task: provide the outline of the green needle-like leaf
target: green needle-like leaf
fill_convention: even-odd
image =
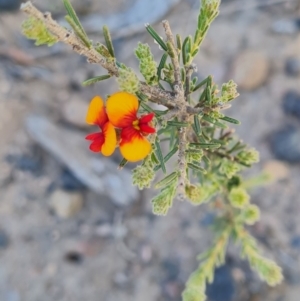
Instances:
[[[110,33],[108,27],[105,25],[104,24],[102,31],[103,29],[103,33],[106,45],[109,52],[111,56],[112,57],[114,58],[115,57],[113,45]]]
[[[157,159],[159,160],[160,164],[161,167],[163,172],[166,173],[166,168],[164,162],[164,160],[162,152],[160,145],[159,140],[157,137],[155,141],[156,153]]]
[[[164,41],[162,39],[153,28],[151,25],[147,24],[145,25],[146,29],[148,32],[161,47],[164,51],[168,51],[168,48]]]
[[[91,78],[87,80],[82,83],[83,86],[87,86],[97,83],[97,82],[105,80],[110,78],[112,76],[108,75],[101,75],[103,76],[99,76],[92,78]]]

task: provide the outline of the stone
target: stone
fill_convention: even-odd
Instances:
[[[9,243],[9,239],[6,233],[0,229],[0,249],[3,249],[7,247]]]
[[[88,104],[78,99],[73,99],[69,102],[65,103],[62,107],[62,116],[65,121],[70,124],[76,127],[81,128],[86,128],[89,126],[85,121],[86,115],[88,108]]]
[[[106,24],[112,33],[113,38],[117,38],[124,37],[136,33],[141,32],[144,28],[144,24],[148,23],[150,24],[154,24],[162,19],[174,6],[180,2],[179,0],[154,0],[150,1],[146,0],[138,0],[140,1],[135,1],[125,9],[121,11],[114,14],[104,14],[99,17],[99,13],[90,14],[84,18],[81,19],[83,26],[87,32],[92,33],[98,33],[100,28],[102,28],[103,24]]]
[[[180,265],[178,260],[167,258],[169,259],[165,259],[162,263],[162,266],[165,272],[166,280],[169,281],[173,281],[177,280],[180,272]]]
[[[290,243],[292,247],[297,249],[300,250],[300,235],[297,235],[292,238]]]
[[[246,50],[238,55],[233,64],[232,71],[232,77],[238,85],[239,88],[250,91],[256,89],[265,83],[268,77],[270,66],[269,62],[266,56],[262,52],[251,50]]]
[[[0,0],[0,13],[4,11],[10,11],[19,9],[21,0]]]
[[[71,171],[73,175],[87,187],[94,192],[101,196],[107,196],[116,206],[124,206],[132,204],[138,197],[138,189],[132,185],[131,174],[125,169],[118,171],[118,165],[106,157],[102,157],[101,154],[94,154],[89,151],[88,146],[85,142],[83,133],[63,127],[57,124],[43,116],[37,116],[31,115],[26,119],[25,124],[27,130],[33,140]]]
[[[61,189],[69,191],[82,191],[85,187],[82,182],[78,180],[70,170],[66,169],[64,169],[59,176],[57,186],[59,186]]]
[[[300,119],[300,94],[297,92],[293,90],[289,90],[291,91],[288,91],[284,94],[282,102],[282,107],[285,113],[291,115],[292,115]]]
[[[299,28],[296,20],[290,19],[279,19],[281,20],[277,20],[272,24],[272,28],[273,32],[280,34],[294,34],[298,32]]]
[[[82,209],[83,203],[83,198],[82,194],[75,192],[68,192],[61,190],[55,190],[50,197],[50,206],[54,211],[56,215],[62,218],[69,218],[75,216]]]
[[[82,263],[83,259],[83,255],[80,253],[76,251],[70,251],[66,253],[64,259],[68,262],[72,264],[78,264]]]
[[[40,175],[42,171],[42,162],[40,156],[35,152],[31,153],[33,154],[24,154],[16,155],[10,154],[6,156],[6,161],[11,164],[14,168],[25,172],[29,172],[35,175]]]
[[[223,265],[215,270],[215,273],[213,282],[207,286],[206,292],[207,296],[210,301],[232,301],[234,297],[235,291],[235,286],[234,279],[231,272],[231,268],[227,265]]]
[[[275,160],[269,160],[264,166],[264,172],[271,176],[271,177],[274,181],[283,180],[287,178],[288,178],[290,172],[288,167],[285,163]]]
[[[4,186],[12,180],[12,169],[11,165],[7,162],[3,161],[0,161],[0,171],[1,169],[0,176],[0,187]]]
[[[287,125],[273,133],[270,139],[270,144],[271,150],[277,159],[289,162],[290,163],[295,163],[300,162],[300,129],[299,129],[292,125]]]
[[[291,58],[287,58],[285,62],[285,73],[289,76],[295,77],[299,75],[300,73],[300,59],[295,57],[289,57]]]

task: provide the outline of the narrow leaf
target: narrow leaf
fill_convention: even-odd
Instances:
[[[120,169],[120,170],[124,168],[124,166],[128,163],[128,159],[127,161],[125,158],[123,158],[119,165],[118,169]]]
[[[159,161],[156,156],[154,152],[152,152],[151,157],[151,161],[156,165],[160,164],[159,163]]]
[[[204,155],[202,158],[202,159],[208,168],[211,164],[211,163],[210,159],[206,156]]]
[[[169,55],[171,58],[175,58],[175,57],[177,54],[175,52],[171,42],[169,40],[166,45],[167,45],[167,51]]]
[[[166,173],[166,168],[164,162],[164,160],[162,152],[159,141],[158,137],[157,139],[156,137],[155,142],[156,152],[157,158],[159,161],[163,172]]]
[[[115,57],[114,50],[111,37],[108,27],[105,25],[104,24],[102,31],[103,29],[103,33],[107,48],[111,56],[111,57]]]
[[[188,52],[187,47],[188,49],[187,44],[188,44],[190,40],[189,41],[189,37],[186,37],[183,43],[182,48],[182,60],[184,65],[186,65],[187,61],[187,56]]]
[[[146,29],[148,32],[154,39],[162,48],[164,51],[168,51],[167,45],[165,43],[162,39],[153,28],[151,25],[147,24],[145,25]]]
[[[175,146],[164,158],[164,162],[166,163],[178,150],[178,146]],[[159,170],[161,167],[161,165],[159,165],[155,167],[154,170],[155,171]]]
[[[189,125],[189,123],[176,121],[169,121],[166,123],[170,126],[181,127],[188,127]]]
[[[83,33],[81,29],[68,14],[66,17],[65,15],[65,20],[67,21],[74,31],[77,37],[89,48],[91,47],[91,42],[88,38],[85,33]]]
[[[112,76],[109,75],[101,75],[103,76],[99,76],[92,78],[91,78],[87,80],[82,83],[83,86],[88,86],[90,85],[98,82],[101,81],[108,79]]]
[[[170,174],[157,183],[156,182],[155,187],[156,189],[164,187],[168,185],[173,182],[177,181],[178,176],[178,172],[174,172]]]
[[[226,116],[219,118],[230,123],[237,124],[237,125],[241,124],[240,121],[230,117]]]
[[[190,143],[190,145],[197,146],[201,148],[210,149],[216,149],[220,147],[221,145],[222,144],[214,143]]]
[[[200,171],[201,173],[206,174],[207,172],[204,168],[194,163],[188,163],[187,165],[189,168],[198,172]]]
[[[159,64],[157,71],[157,75],[160,79],[161,77],[161,71],[165,66],[167,60],[168,54],[166,53],[164,53]]]
[[[207,78],[204,79],[204,80],[199,83],[194,87],[193,92],[197,90],[203,86],[203,85],[207,83]]]
[[[85,35],[85,39],[88,41],[89,40],[87,35],[79,20],[79,19],[72,5],[69,0],[63,0],[64,5],[67,12],[70,17],[76,25],[77,25],[81,32],[84,37]]]
[[[199,136],[201,135],[201,127],[198,115],[194,115],[194,121],[195,131],[198,137]]]
[[[176,38],[177,46],[178,51],[181,51],[182,47],[182,40],[180,35],[178,34],[176,34]]]

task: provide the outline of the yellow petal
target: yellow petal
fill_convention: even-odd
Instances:
[[[135,132],[131,137],[130,139],[122,139],[120,143],[120,151],[124,158],[131,162],[134,162],[139,161],[145,158],[151,151],[152,147],[150,142],[137,131],[135,131]]]
[[[101,151],[104,156],[111,156],[115,149],[117,144],[117,140],[116,133],[114,126],[109,122],[106,122],[102,128],[104,136],[104,142],[102,146]]]
[[[96,96],[91,100],[86,117],[86,122],[89,124],[95,124],[101,126],[103,126],[107,121],[108,120],[107,115],[105,109],[104,103],[101,97],[100,96]]]
[[[116,127],[121,128],[132,126],[133,121],[137,120],[137,113],[139,105],[138,99],[135,95],[124,92],[118,92],[111,95],[108,99],[106,105],[106,109],[109,121]]]

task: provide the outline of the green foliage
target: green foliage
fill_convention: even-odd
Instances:
[[[108,75],[101,75],[103,76],[99,76],[92,78],[91,78],[87,80],[82,83],[83,86],[87,86],[97,83],[97,82],[105,80],[110,78],[112,76]]]
[[[266,258],[261,255],[261,251],[258,249],[257,244],[253,237],[251,237],[249,233],[241,226],[236,226],[234,230],[234,235],[237,243],[241,244],[242,252],[242,256],[248,259],[251,267],[257,271],[262,280],[266,281],[270,286],[274,286],[282,282],[283,278],[282,271],[280,267],[274,262]]]
[[[244,224],[250,225],[254,225],[260,218],[260,212],[259,208],[255,205],[251,204],[244,209],[242,213],[242,220],[246,223]]]
[[[77,15],[69,0],[63,0],[64,5],[66,10],[68,14],[65,18],[66,20],[70,25],[79,39],[89,48],[93,45],[92,44],[87,35],[84,29],[81,24]]]
[[[107,49],[111,57],[115,57],[113,44],[112,41],[111,36],[109,30],[107,26],[103,26],[103,34],[105,41]]]
[[[155,176],[154,169],[153,171],[154,164],[151,157],[152,153],[146,158],[141,165],[137,166],[132,172],[132,176],[133,184],[134,185],[138,186],[139,189],[149,188]]]
[[[221,101],[225,103],[230,101],[238,97],[239,95],[239,93],[237,91],[237,84],[232,80],[231,79],[228,83],[224,83],[222,86],[221,92],[221,96],[220,101]]]
[[[163,22],[167,39],[161,38],[151,25],[146,24],[146,29],[163,51],[160,61],[156,63],[148,45],[139,43],[135,51],[140,64],[139,69],[146,82],[140,82],[134,70],[117,61],[108,27],[103,26],[104,45],[100,43],[92,44],[81,24],[69,0],[63,0],[68,13],[66,19],[81,42],[84,54],[91,52],[91,63],[99,53],[98,61],[104,61],[103,66],[108,70],[108,74],[94,77],[84,82],[83,85],[88,85],[117,76],[117,81],[121,90],[137,95],[140,101],[140,113],[155,113],[154,125],[157,129],[156,134],[147,136],[152,145],[152,151],[132,173],[133,184],[140,189],[149,188],[154,180],[157,171],[161,170],[164,174],[162,179],[153,186],[160,191],[152,200],[153,213],[157,215],[166,215],[171,207],[178,192],[195,207],[207,202],[219,213],[213,228],[216,234],[215,243],[208,251],[200,255],[200,266],[190,277],[183,293],[183,301],[205,301],[206,284],[213,281],[214,269],[224,263],[225,254],[228,241],[232,238],[241,245],[242,257],[248,259],[252,268],[257,271],[261,278],[272,286],[281,282],[283,278],[281,269],[272,261],[263,257],[254,238],[245,229],[245,225],[252,225],[261,218],[259,208],[251,203],[247,189],[267,183],[271,177],[262,174],[250,179],[244,179],[240,173],[259,161],[259,153],[254,149],[249,147],[241,140],[233,134],[233,130],[229,128],[230,124],[241,124],[238,120],[223,114],[222,110],[230,107],[233,100],[239,96],[236,83],[232,80],[222,85],[220,89],[210,74],[200,82],[194,74],[197,68],[192,62],[196,56],[212,22],[219,13],[220,0],[202,0],[195,33],[184,38],[178,35],[173,36],[167,22]],[[46,44],[50,46],[57,42],[56,34],[52,34],[53,27],[47,25],[47,20],[42,13],[40,18],[31,16],[22,24],[23,33],[30,39],[36,40],[36,45]],[[176,155],[173,170],[167,174],[167,162]],[[164,110],[154,110],[147,101],[165,105]],[[118,168],[122,169],[128,161],[124,158]],[[170,147],[165,154],[163,144]]]
[[[223,174],[229,179],[231,178],[237,173],[241,170],[241,166],[238,163],[234,162],[231,161],[226,158],[223,158],[221,162],[220,171]]]
[[[176,193],[177,184],[176,181],[171,182],[173,183],[169,183],[169,185],[163,188],[157,196],[152,199],[152,209],[154,214],[163,216],[167,214],[172,205],[174,197],[175,197]]]
[[[119,85],[121,91],[123,91],[134,94],[139,91],[139,80],[134,71],[134,70],[124,65],[123,64],[121,68],[119,68],[119,76],[117,79],[117,81]]]
[[[22,33],[29,39],[35,40],[35,45],[39,46],[40,45],[44,45],[52,46],[59,41],[58,40],[58,39],[49,32],[43,22],[39,20],[34,17],[30,17],[24,21],[22,25]]]
[[[214,244],[210,249],[203,254],[200,255],[202,262],[197,270],[193,272],[186,283],[186,287],[182,294],[183,301],[202,301],[206,300],[205,291],[206,287],[206,283],[212,283],[214,276],[214,269],[219,266],[223,264],[225,260],[225,252],[231,232],[231,227],[227,226],[223,230],[219,235]]]
[[[250,197],[246,191],[246,190],[241,187],[235,187],[233,188],[232,188],[229,194],[229,197],[228,197],[231,204],[234,208],[244,208],[249,202]]]
[[[243,150],[238,153],[237,155],[237,159],[245,165],[249,165],[250,166],[255,163],[259,162],[259,154],[256,150],[252,148],[252,149]]]
[[[139,68],[141,73],[144,77],[146,81],[146,83],[150,85],[157,84],[158,80],[157,71],[157,65],[151,52],[149,45],[147,44],[138,43],[138,47],[136,48],[135,53],[140,63]]]

